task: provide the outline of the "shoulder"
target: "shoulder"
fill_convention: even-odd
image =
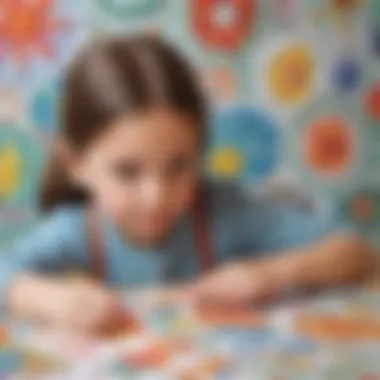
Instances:
[[[47,226],[56,227],[60,227],[69,226],[73,227],[78,226],[79,223],[83,223],[85,215],[85,210],[83,206],[61,205],[54,209],[50,212],[48,214],[42,215],[43,224]]]
[[[35,256],[35,260],[42,257],[53,257],[62,252],[79,251],[84,237],[83,220],[83,209],[64,206],[56,209],[49,213],[40,216],[40,220],[34,228],[28,233],[12,243],[7,248],[16,256],[31,258]]]
[[[68,243],[83,239],[85,231],[84,228],[85,210],[83,206],[61,205],[50,212],[41,216],[41,220],[35,232],[38,235],[49,235],[50,239],[54,239],[55,238]]]

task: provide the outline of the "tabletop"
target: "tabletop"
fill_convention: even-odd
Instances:
[[[11,327],[5,322],[0,328],[0,379],[50,379],[107,380],[130,379],[195,380],[331,380],[380,380],[380,277],[377,276],[360,286],[291,298],[266,308],[254,308],[247,310],[223,310],[209,309],[195,310],[182,302],[179,292],[173,289],[122,291],[121,296],[126,307],[132,311],[134,323],[128,325],[125,330],[103,339],[91,339],[56,331],[32,329],[20,325]]]

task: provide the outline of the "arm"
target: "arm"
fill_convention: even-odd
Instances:
[[[276,203],[243,194],[231,199],[234,212],[228,221],[233,220],[235,241],[235,247],[232,246],[230,260],[224,265],[208,274],[195,285],[194,298],[210,300],[244,303],[248,301],[266,299],[294,289],[317,288],[341,285],[361,280],[375,268],[375,256],[366,242],[351,232],[348,228],[327,215],[303,211],[293,206]]]
[[[352,234],[340,234],[338,233],[301,248],[281,252],[273,257],[260,259],[264,271],[278,284],[280,289],[304,288],[326,286],[334,286],[352,283],[363,280],[368,277],[375,269],[375,256],[371,247],[361,238]],[[257,266],[257,260],[253,263]]]
[[[79,230],[75,226],[78,219],[76,214],[62,211],[53,214],[46,219],[30,234],[14,244],[7,252],[2,252],[0,256],[0,295],[2,304],[13,312],[30,316],[40,309],[42,304],[51,299],[50,290],[53,283],[52,275],[61,273],[68,269],[76,258],[74,254],[76,237],[75,232]]]

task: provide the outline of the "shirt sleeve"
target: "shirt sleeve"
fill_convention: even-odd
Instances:
[[[240,223],[242,234],[242,238],[247,249],[258,255],[268,254],[298,248],[335,234],[352,231],[346,224],[327,214],[309,211],[303,209],[293,204],[286,204],[265,199],[253,199],[253,197],[246,196],[241,204]]]
[[[57,273],[69,268],[75,258],[73,250],[75,247],[75,226],[73,230],[73,216],[65,212],[58,212],[51,215],[45,220],[32,232],[27,236],[16,242],[3,252],[0,252],[0,293],[1,303],[3,303],[6,292],[10,284],[17,275],[24,273]]]

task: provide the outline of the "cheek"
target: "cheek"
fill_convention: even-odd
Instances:
[[[174,182],[171,187],[169,195],[174,209],[178,212],[180,212],[188,208],[194,196],[195,191],[197,183],[197,179],[196,176],[188,176]]]
[[[110,214],[117,215],[120,213],[125,213],[128,209],[132,207],[135,201],[135,191],[129,186],[123,185],[112,176],[107,173],[98,173],[97,180],[94,184],[94,189],[93,193],[99,206],[105,211]]]

